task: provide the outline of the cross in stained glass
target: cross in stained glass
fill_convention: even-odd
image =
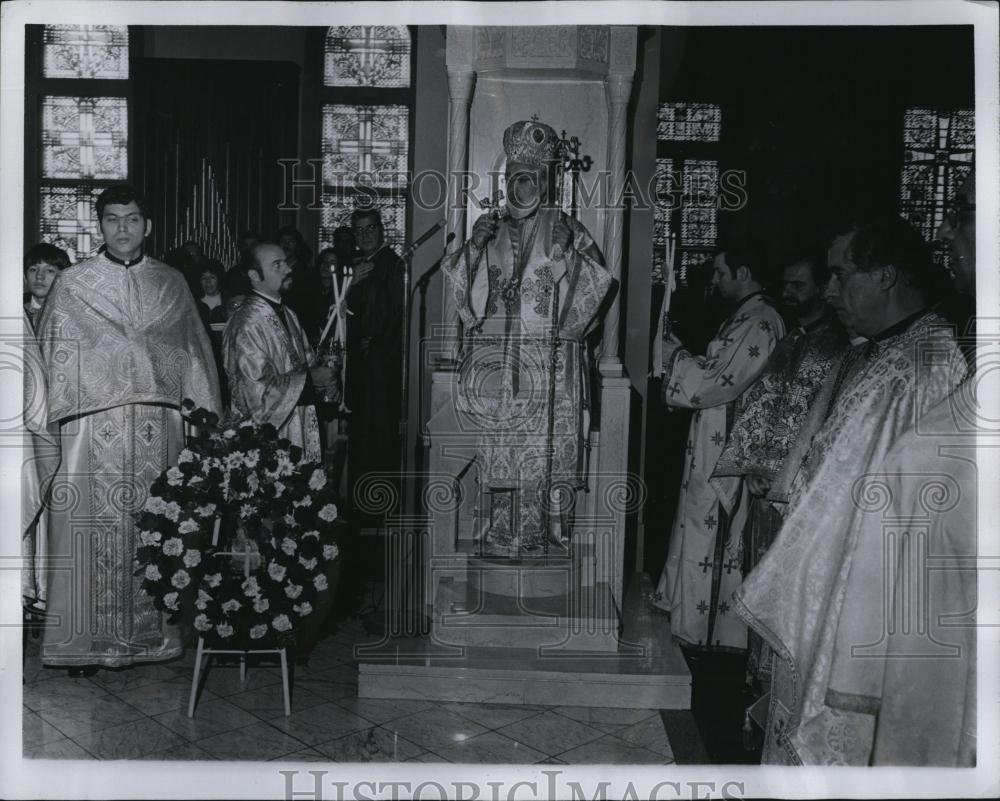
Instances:
[[[903,126],[904,158],[901,183],[901,213],[934,248],[935,261],[947,267],[948,257],[947,248],[935,240],[936,232],[943,222],[947,205],[966,176],[971,172],[974,162],[975,130],[974,111],[962,110],[940,112],[934,109],[914,108],[905,112]]]
[[[42,109],[43,125],[42,141],[43,149],[43,176],[47,178],[123,180],[127,178],[127,126],[128,118],[127,99],[123,97],[70,97],[48,96],[43,99]]]
[[[408,108],[400,105],[387,105],[383,106],[330,104],[323,107],[323,129],[324,183],[328,185],[342,185],[353,186],[362,172],[373,177],[372,185],[377,188],[395,188],[405,181],[408,150]]]
[[[92,79],[127,79],[129,75],[129,46],[127,26],[98,25],[75,25],[62,24],[44,26],[43,77],[49,78]]]
[[[410,57],[411,45],[409,33],[404,26],[347,26],[343,27],[331,27],[328,32],[325,48],[324,84],[328,86],[399,87],[410,86]]]

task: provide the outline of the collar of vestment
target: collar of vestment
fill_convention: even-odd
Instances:
[[[137,264],[145,258],[144,248],[141,248],[137,257],[129,260],[124,260],[115,256],[106,248],[102,253],[103,256],[110,261],[121,266],[128,268]]]
[[[800,324],[800,328],[807,333],[813,333],[822,328],[831,324],[834,316],[833,312],[831,310],[827,309],[819,318],[807,324]]]
[[[907,330],[911,325],[928,312],[928,307],[924,307],[919,310],[895,323],[877,334],[869,338],[872,342],[878,343],[900,334]]]
[[[283,307],[282,301],[273,298],[253,288],[252,292],[267,302],[276,312],[281,310]]]
[[[756,297],[761,296],[763,300],[767,302],[768,300],[764,294],[764,290],[758,290],[747,295],[741,299],[737,306],[733,311],[730,317],[736,316],[740,310],[749,302]]]
[[[32,295],[29,302],[31,310],[40,310],[42,307],[42,303],[38,301],[38,299],[33,295]]]

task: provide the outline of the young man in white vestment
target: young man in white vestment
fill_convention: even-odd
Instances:
[[[152,227],[149,209],[133,188],[122,185],[107,188],[97,199],[97,215],[106,248],[63,272],[49,294],[36,326],[47,385],[47,422],[58,425],[62,460],[53,484],[49,528],[48,614],[53,618],[43,637],[42,660],[45,665],[67,667],[74,676],[143,662],[169,660],[182,654],[181,630],[168,624],[141,589],[141,577],[133,576],[136,547],[135,513],[143,507],[150,483],[174,462],[183,446],[182,403],[186,398],[211,411],[220,411],[218,378],[210,344],[183,276],[177,270],[144,254],[144,242]]]

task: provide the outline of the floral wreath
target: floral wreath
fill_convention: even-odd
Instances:
[[[142,588],[172,624],[190,622],[211,647],[244,648],[283,647],[293,637],[300,621],[313,612],[317,593],[328,589],[326,567],[340,552],[333,536],[338,525],[336,499],[332,480],[324,466],[303,460],[302,449],[279,437],[274,426],[247,421],[221,425],[218,416],[184,400],[184,414],[198,433],[190,436],[175,465],[163,472],[151,485],[146,503],[138,515],[137,575],[143,575]],[[221,518],[219,543],[211,545],[216,519]],[[244,574],[245,551],[250,551],[250,576]],[[220,551],[240,552],[239,556],[220,555]]]

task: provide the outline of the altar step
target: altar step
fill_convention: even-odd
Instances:
[[[468,582],[443,579],[438,583],[433,612],[433,629],[435,641],[442,645],[536,649],[543,652],[566,651],[617,653],[620,617],[607,584],[554,592],[561,578],[568,587],[567,573],[559,571],[552,580],[535,571],[518,574],[476,574],[471,570]],[[490,592],[488,588],[501,589],[512,581],[517,592],[507,593]]]
[[[679,647],[670,640],[667,618],[651,611],[643,595],[652,589],[647,575],[634,575],[623,611],[624,630],[613,653],[564,648],[525,647],[523,638],[532,636],[524,627],[519,630],[520,642],[515,645],[466,646],[434,637],[387,639],[359,650],[359,697],[495,703],[551,704],[600,707],[690,709],[691,676]],[[503,639],[515,634],[499,624]],[[502,617],[501,607],[493,607],[491,612]],[[531,603],[532,612],[542,609]]]

